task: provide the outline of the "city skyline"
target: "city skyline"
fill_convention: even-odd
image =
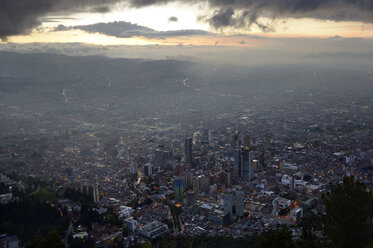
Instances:
[[[81,247],[126,248],[227,248],[373,248],[373,0],[47,0],[0,0],[0,247],[19,248]]]

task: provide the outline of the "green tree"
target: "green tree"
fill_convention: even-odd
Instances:
[[[74,239],[72,235],[70,235],[68,239],[68,243],[70,248],[93,248],[95,247],[95,243],[93,239],[89,237],[85,239],[75,238]]]
[[[143,246],[142,244],[142,248],[154,248],[154,247],[150,241],[147,241]]]
[[[283,229],[285,230],[271,230],[266,232],[259,236],[258,241],[256,247],[259,248],[293,248],[295,247],[293,242],[292,239],[290,231]]]
[[[56,230],[52,230],[48,235],[43,241],[43,247],[47,248],[64,248],[65,246],[65,245],[61,239],[61,238],[57,231]]]
[[[34,236],[32,240],[26,243],[25,247],[28,248],[42,248],[43,238],[41,233],[38,229]]]
[[[316,233],[321,230],[320,216],[318,215],[311,214],[311,215],[305,217],[301,219],[298,225],[301,229],[302,230],[301,239],[297,241],[297,245],[300,247],[305,248],[316,248],[321,246],[322,239],[321,241],[316,235]]]
[[[324,228],[324,232],[331,241],[334,247],[341,248],[362,248],[372,243],[373,239],[373,229],[372,225],[373,209],[373,196],[371,192],[367,192],[364,184],[358,181],[355,181],[354,177],[345,177],[343,183],[332,186],[332,191],[322,196],[322,200],[326,208],[326,213],[323,217],[322,221]]]
[[[61,238],[57,231],[56,230],[52,230],[44,239],[39,231],[37,231],[32,240],[26,243],[25,247],[28,248],[65,248],[65,245],[61,239]]]

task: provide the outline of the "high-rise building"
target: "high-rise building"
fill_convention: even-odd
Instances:
[[[229,215],[230,219],[232,218],[232,208],[233,198],[231,193],[227,193],[227,191],[224,195],[224,215]]]
[[[263,151],[260,153],[260,164],[262,167],[263,169],[265,165],[265,155]]]
[[[193,191],[198,192],[200,189],[200,181],[198,177],[194,177],[192,181],[192,185]]]
[[[227,186],[231,186],[232,184],[232,176],[230,172],[226,171],[222,172],[222,180],[223,178],[222,183],[223,183]]]
[[[185,172],[183,174],[185,175],[183,176],[184,182],[184,187],[187,188],[193,187],[193,174],[189,172]]]
[[[187,204],[190,206],[194,204],[195,202],[196,193],[193,191],[189,190],[187,193]]]
[[[96,203],[100,201],[100,198],[99,189],[97,185],[93,187],[93,193],[92,191],[93,195],[93,202]]]
[[[156,165],[161,166],[162,166],[164,161],[163,160],[163,151],[160,149],[156,149],[154,153],[154,161]]]
[[[148,177],[151,177],[153,174],[153,165],[149,163],[147,163],[146,165],[145,163],[144,170],[144,175]]]
[[[252,162],[252,153],[250,150],[246,150],[246,146],[245,148],[241,153],[241,163],[242,177],[246,179],[251,180],[254,176],[254,170]]]
[[[249,150],[251,146],[251,139],[249,134],[246,134],[243,139],[243,145],[245,148],[245,149]]]
[[[241,152],[239,148],[235,148],[233,152],[234,156],[234,178],[236,179],[241,177],[242,176],[241,169],[241,158],[240,154]]]
[[[137,164],[132,161],[131,160],[130,167],[130,174],[133,175],[138,173],[138,168]]]
[[[84,186],[82,181],[80,184],[80,193],[82,193],[83,195],[84,191]]]
[[[250,180],[254,177],[254,168],[252,162],[252,152],[246,147],[241,147],[241,148],[234,151],[234,175],[235,179],[242,178]]]
[[[185,145],[184,149],[185,153],[185,164],[192,165],[193,161],[193,140],[192,138],[189,138],[185,139]]]
[[[239,136],[239,132],[238,131],[234,131],[236,132],[233,134],[233,145],[232,143],[233,149],[238,149],[240,146]]]
[[[203,129],[202,132],[201,143],[204,144],[209,144],[209,143],[211,140],[211,130],[207,129]]]
[[[202,191],[208,192],[209,190],[210,183],[209,181],[209,177],[208,177],[204,175],[203,175],[199,177],[200,189]]]
[[[154,161],[155,165],[156,165],[161,168],[163,165],[168,164],[169,164],[170,160],[172,156],[172,152],[168,150],[165,150],[164,147],[163,147],[156,149],[154,152]]]
[[[236,216],[238,217],[242,217],[244,214],[244,192],[242,191],[236,191]]]
[[[183,180],[181,179],[176,179],[174,182],[175,199],[178,202],[182,202],[183,200],[184,191],[184,187]]]
[[[241,177],[241,163],[240,158],[241,160],[240,153],[240,148],[239,133],[240,132],[236,131],[233,136],[233,143],[232,145],[233,149],[234,167],[234,178],[236,179]]]

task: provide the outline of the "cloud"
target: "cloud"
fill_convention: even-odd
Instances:
[[[273,20],[277,18],[312,18],[321,20],[344,21],[350,21],[373,22],[373,1],[369,0],[363,0],[359,1],[353,0],[233,0],[209,0],[210,4],[218,9],[213,12],[212,15],[202,18],[211,24],[216,29],[227,27],[242,28],[249,28],[254,25],[267,32],[275,30],[271,23],[264,23],[259,21],[259,17],[265,17]]]
[[[61,24],[59,25],[56,27],[55,27],[53,31],[59,32],[60,31],[65,31],[73,29],[70,27],[65,26]]]
[[[235,25],[235,21],[233,17],[234,13],[234,11],[232,7],[228,7],[230,8],[222,9],[215,11],[211,18],[209,20],[210,24],[214,27],[216,28],[230,26]]]
[[[195,3],[208,2],[210,6],[213,10],[212,14],[204,18],[211,26],[218,29],[228,27],[248,29],[254,24],[265,31],[273,31],[272,23],[263,23],[259,21],[262,16],[270,19],[283,18],[313,18],[322,20],[345,21],[358,21],[368,23],[373,23],[373,0],[186,0],[182,3]],[[50,13],[87,11],[92,12],[105,12],[109,11],[113,4],[121,3],[134,7],[139,7],[165,4],[169,2],[182,2],[179,0],[33,0],[0,0],[0,38],[5,39],[10,35],[27,34],[41,23],[41,19]]]
[[[65,11],[76,12],[80,11],[91,12],[107,12],[112,4],[116,3],[120,0],[78,0],[37,0],[33,1],[27,0],[0,0],[0,39],[6,40],[7,37],[13,35],[26,34],[31,32],[31,30],[41,24],[41,18],[50,13],[67,12]]]
[[[365,63],[371,67],[373,56],[373,44],[372,39],[340,38],[338,40],[327,38],[269,38],[260,40],[260,45],[256,46],[249,45],[256,40],[248,40],[243,36],[239,39],[234,39],[237,46],[221,46],[221,39],[216,47],[212,39],[210,45],[206,46],[192,45],[146,45],[142,46],[122,45],[96,45],[81,43],[0,43],[0,51],[12,51],[20,53],[52,53],[63,54],[71,56],[77,56],[96,55],[112,57],[155,59],[163,59],[167,57],[171,57],[184,60],[191,60],[200,63],[243,65],[257,66],[259,64],[267,65],[271,63],[278,63],[282,64],[290,62],[296,65],[309,61],[315,65],[321,63],[320,59],[329,63],[345,63],[350,66],[358,62]],[[245,40],[247,45],[238,45],[239,40]]]
[[[178,22],[178,18],[174,16],[170,16],[168,19],[169,22]]]
[[[158,38],[162,39],[171,37],[192,36],[205,36],[210,34],[209,32],[201,30],[184,30],[162,31],[158,31],[153,29],[128,22],[120,21],[121,22],[102,23],[98,23],[90,25],[84,25],[67,27],[63,25],[60,25],[55,28],[54,31],[64,31],[73,29],[77,29],[85,31],[91,33],[99,33],[120,38],[142,37],[153,38]]]

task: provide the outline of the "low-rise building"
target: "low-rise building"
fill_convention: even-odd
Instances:
[[[168,233],[168,226],[161,222],[155,221],[141,227],[138,229],[138,233],[142,236],[149,239],[154,239],[158,237],[167,233]]]

